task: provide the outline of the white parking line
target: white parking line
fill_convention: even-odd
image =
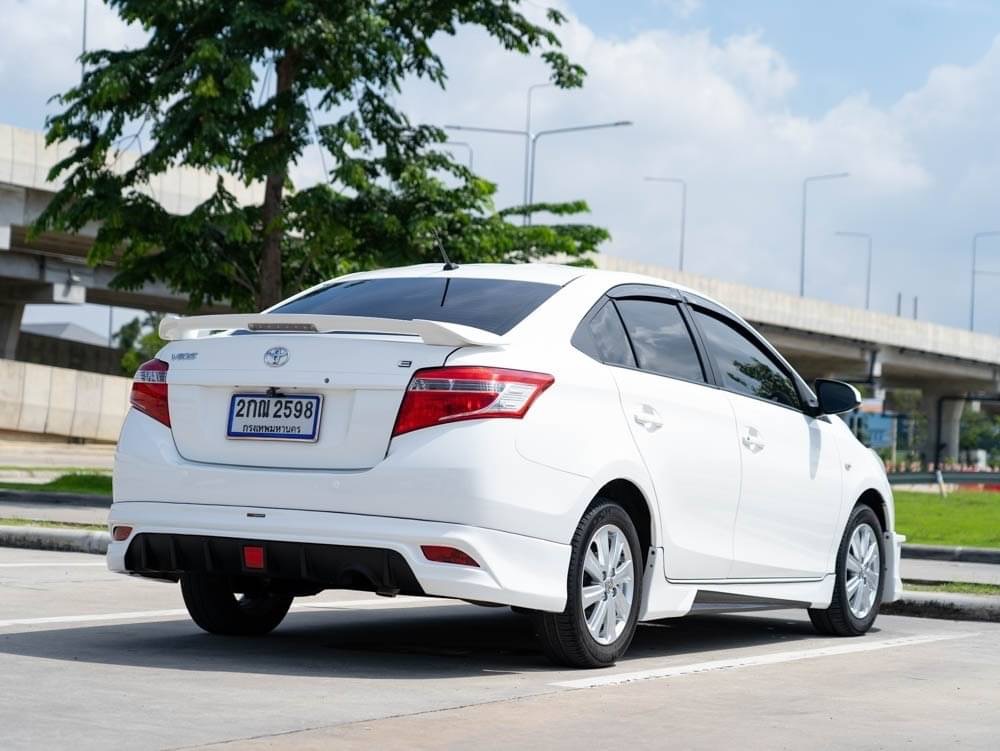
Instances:
[[[84,623],[124,620],[170,618],[187,615],[187,609],[170,609],[82,615],[56,616],[32,618],[0,620],[0,628],[38,625]],[[370,599],[333,601],[293,605],[292,611],[306,611],[312,609],[338,609],[361,610],[420,607],[462,604],[452,600],[435,600],[415,597],[384,600],[374,600]]]
[[[597,677],[555,682],[548,685],[559,687],[579,689],[609,686],[652,679],[676,677],[713,671],[738,669],[791,662],[807,659],[873,651],[978,636],[979,632],[973,633],[930,634],[875,641],[864,640],[833,646],[739,657],[723,660],[708,661]]]

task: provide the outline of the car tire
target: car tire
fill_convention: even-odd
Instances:
[[[642,592],[643,554],[634,524],[622,507],[605,499],[598,499],[579,523],[571,543],[572,549],[567,582],[567,605],[562,613],[535,613],[536,634],[547,656],[556,664],[584,668],[606,667],[614,664],[627,650],[635,634]],[[619,548],[615,569],[605,565]]]
[[[227,579],[199,574],[184,574],[180,582],[183,599],[191,618],[202,629],[210,634],[237,636],[260,636],[268,633],[278,626],[286,615],[294,598],[290,595],[275,593],[248,593],[237,597]]]
[[[840,545],[836,561],[836,575],[831,603],[827,609],[808,609],[809,616],[816,630],[823,635],[849,636],[861,636],[869,630],[877,617],[882,598],[884,583],[887,569],[882,526],[873,510],[864,504],[854,508],[846,526]]]

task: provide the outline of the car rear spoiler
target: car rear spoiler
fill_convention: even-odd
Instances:
[[[466,346],[497,346],[505,343],[502,338],[490,332],[464,325],[416,319],[410,320],[358,316],[268,313],[264,314],[226,314],[182,317],[169,315],[160,321],[159,334],[163,340],[194,338],[218,331],[243,330],[257,333],[363,333],[419,336],[427,345]]]

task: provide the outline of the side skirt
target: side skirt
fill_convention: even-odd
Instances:
[[[826,608],[830,605],[835,578],[832,574],[818,580],[802,581],[777,580],[690,582],[672,582],[664,578],[662,564],[663,548],[652,548],[650,552],[643,583],[643,598],[639,619],[643,621],[682,616],[692,613],[706,613],[743,612],[789,608]]]

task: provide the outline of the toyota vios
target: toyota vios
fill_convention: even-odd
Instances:
[[[693,613],[803,606],[822,634],[861,635],[871,627],[881,603],[897,599],[901,590],[892,496],[879,459],[858,442],[838,415],[859,405],[858,391],[845,383],[820,379],[812,389],[767,342],[736,314],[698,293],[657,279],[554,265],[428,265],[344,276],[308,290],[261,314],[168,318],[159,330],[170,343],[138,370],[116,457],[108,562],[113,571],[179,582],[187,608],[197,625],[214,634],[264,634],[279,625],[294,598],[338,588],[509,605],[532,614],[544,651],[558,663],[579,666],[610,665],[627,650],[638,622]]]

